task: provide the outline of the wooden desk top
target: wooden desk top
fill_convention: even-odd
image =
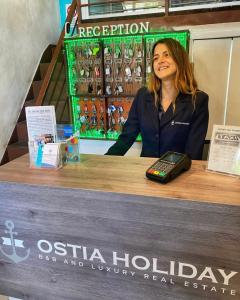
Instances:
[[[157,159],[151,158],[129,157],[125,157],[94,155],[85,155],[81,154],[81,163],[64,166],[62,169],[56,170],[30,169],[27,154],[7,164],[0,167],[0,181],[5,181],[38,185],[45,185],[57,187],[81,188],[86,189],[149,196],[173,198],[232,205],[240,205],[240,180],[237,178],[226,176],[205,171],[206,162],[198,161],[193,161],[191,169],[180,176],[171,182],[165,185],[148,180],[145,176],[145,170]]]

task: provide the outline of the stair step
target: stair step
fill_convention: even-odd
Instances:
[[[35,105],[35,99],[30,99],[32,100],[29,100],[24,103],[24,107],[33,106]]]
[[[8,154],[6,150],[5,152],[2,159],[0,163],[0,165],[3,165],[9,162]]]
[[[54,45],[52,45],[52,50],[51,48],[52,53],[52,57],[54,54],[54,50],[55,52],[56,46]]]
[[[57,103],[53,103],[51,104],[55,106],[56,115],[56,119],[57,123],[70,123],[69,114],[69,105],[67,97],[66,100],[62,100]]]
[[[32,100],[29,100],[25,102],[23,107],[19,116],[18,121],[19,122],[26,120],[25,107],[30,106],[34,106],[35,104],[35,99],[30,99]]]
[[[64,102],[68,97],[67,92],[66,81],[62,81],[54,82],[55,81],[51,82],[50,81],[47,92],[44,98],[43,105],[53,105],[57,100],[59,101],[63,100]]]
[[[15,127],[12,133],[10,140],[9,139],[9,144],[10,144],[14,143],[18,141],[17,128]]]
[[[51,81],[56,80],[62,80],[66,78],[66,72],[65,67],[62,62],[58,62],[56,65],[51,78]],[[46,74],[47,70],[49,66],[49,63],[40,63],[39,68],[41,76],[42,80]],[[58,73],[62,72],[61,73],[61,74]]]
[[[16,128],[17,126],[17,131],[18,141],[21,142],[27,142],[28,140],[27,126],[26,121],[20,121],[22,122],[18,122]]]
[[[39,66],[38,67],[34,76],[33,81],[38,81],[42,79]]]
[[[38,80],[40,81],[33,81],[32,85],[33,89],[33,92],[34,98],[37,98],[38,95],[42,84],[42,80]]]
[[[46,73],[50,63],[40,63],[39,67],[41,76],[42,80],[43,79]]]
[[[8,145],[7,149],[7,153],[9,161],[10,161],[19,157],[27,153],[28,153],[28,147],[27,143],[20,142],[16,142],[18,143],[15,143]]]
[[[49,64],[53,56],[53,53],[56,47],[55,45],[49,45],[42,55],[40,64],[34,76],[34,80],[30,87],[27,95],[22,109],[18,119],[18,122],[14,130],[10,139],[9,144],[5,152],[1,164],[6,163],[11,160],[16,158],[28,152],[28,147],[27,142],[28,138],[27,131],[25,111],[25,107],[35,105],[35,100],[39,93],[42,84],[42,80],[46,73]],[[61,76],[65,81],[66,74],[65,72],[61,72]],[[56,71],[56,77],[57,75],[57,70],[59,74],[60,62],[57,66]],[[63,59],[63,55],[60,55],[60,59],[64,60]],[[40,68],[41,62],[44,66]],[[55,76],[55,74],[52,75]]]
[[[27,101],[33,98],[34,98],[33,89],[32,84],[29,89],[28,93],[26,97],[26,100],[24,101]]]
[[[45,51],[44,52],[41,59],[41,62],[47,62],[47,63],[51,61],[53,55],[54,49],[57,47],[54,45],[49,45]]]
[[[57,80],[65,80],[66,76],[66,70],[64,64],[62,62],[58,62],[55,66],[52,76],[51,80],[53,81],[55,80],[59,81]]]
[[[70,120],[69,105],[66,105],[63,113],[61,117],[61,119],[57,118],[59,124],[60,123],[69,124],[73,122]]]

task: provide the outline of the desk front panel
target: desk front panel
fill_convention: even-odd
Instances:
[[[117,193],[99,192],[81,189],[55,188],[1,182],[0,187],[1,194],[0,209],[0,293],[23,299],[54,300],[58,299],[107,300],[160,300],[203,300],[240,299],[240,206],[213,204],[155,197],[137,196]]]

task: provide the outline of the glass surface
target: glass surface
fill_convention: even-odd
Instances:
[[[148,14],[155,14],[164,13],[165,0],[154,0],[156,1],[148,0],[133,0],[121,1],[112,3],[108,0],[81,0],[81,4],[86,5],[81,8],[82,15],[82,19],[84,20],[100,18],[109,18],[119,16],[119,17],[132,15],[135,16],[141,14],[141,15]]]
[[[113,13],[118,12],[122,12],[123,10],[123,6],[121,2],[117,3],[105,3],[104,5],[102,0],[89,0],[88,3],[93,5],[89,6],[89,13],[90,15],[105,14]]]
[[[181,154],[171,153],[172,154],[168,154],[164,157],[163,158],[164,161],[167,161],[175,164],[179,162],[182,158],[182,155]]]
[[[162,0],[154,1],[145,0],[123,1],[116,3],[106,3],[102,3],[105,1],[101,0],[89,0],[87,4],[90,4],[89,9],[89,15],[106,14],[122,12],[134,11],[139,10],[144,10],[155,9],[159,8],[164,7],[166,1]]]
[[[173,8],[176,7],[193,6],[197,6],[201,5],[202,6],[206,6],[207,8],[207,5],[212,4],[217,6],[221,6],[221,4],[225,4],[226,2],[230,7],[232,2],[233,3],[239,2],[239,0],[233,0],[235,1],[229,0],[170,0],[169,6]]]

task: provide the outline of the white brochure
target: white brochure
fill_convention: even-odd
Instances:
[[[45,144],[43,148],[42,159],[42,165],[46,167],[51,167],[56,168],[60,166],[61,162],[61,154],[60,156],[61,144],[59,143],[47,143],[49,144]]]
[[[214,125],[211,140],[207,169],[213,171],[229,174],[233,175],[240,176],[240,127],[238,126]]]
[[[48,142],[55,142],[56,140],[56,124],[55,107],[53,106],[33,106],[29,107],[26,107],[26,118],[27,122],[28,138],[29,141],[36,141],[45,143]]]
[[[26,107],[26,116],[28,135],[28,141],[30,157],[30,167],[41,168],[57,168],[61,166],[60,145],[56,143],[55,144],[57,135],[56,130],[56,125],[55,106],[33,106],[31,107]]]

